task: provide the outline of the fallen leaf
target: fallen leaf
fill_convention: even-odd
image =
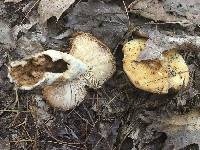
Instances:
[[[30,105],[31,113],[33,117],[36,121],[38,125],[40,125],[44,124],[50,127],[50,125],[51,127],[55,119],[53,115],[51,115],[48,111],[49,107],[48,106],[42,99],[39,95],[36,95],[34,98],[36,102],[36,105]]]
[[[158,0],[145,0],[147,1],[142,0],[141,1],[137,1],[132,3],[129,7],[132,13],[133,12],[138,13],[143,16],[147,18],[150,18],[156,21],[164,21],[162,20],[169,21],[175,21],[177,20],[176,17],[168,14],[166,12],[164,9],[163,4]]]
[[[196,50],[200,48],[200,37],[198,36],[179,35],[170,36],[165,34],[163,34],[157,31],[156,31],[149,34],[149,38],[146,43],[146,45],[144,49],[140,54],[138,58],[138,61],[145,60],[151,60],[158,59],[162,60],[163,56],[162,55],[163,52],[175,48],[179,50],[180,49],[186,50],[189,46],[191,51],[192,49]]]
[[[194,110],[190,112],[190,113],[182,115],[173,115],[169,117],[163,117],[160,119],[159,119],[152,124],[157,131],[166,133],[167,135],[167,139],[165,142],[165,148],[167,149],[172,146],[174,146],[174,149],[180,149],[186,147],[187,145],[194,144],[194,143],[199,145],[200,147],[200,113],[198,110]]]
[[[118,5],[111,3],[106,3],[102,1],[98,0],[94,1],[90,0],[87,2],[81,2],[77,4],[76,5],[68,15],[67,13],[67,17],[68,23],[67,21],[66,27],[68,27],[73,30],[78,31],[80,31],[89,32],[100,39],[111,48],[115,48],[122,40],[125,33],[127,32],[128,28],[128,20],[127,16],[124,12]]]
[[[12,2],[17,3],[23,1],[21,0],[5,0],[4,3],[8,2]]]
[[[0,44],[1,44],[7,48],[10,48],[15,46],[15,42],[13,40],[11,33],[11,29],[9,24],[8,23],[1,20],[0,23]]]
[[[47,20],[53,16],[55,16],[57,19],[58,20],[64,11],[68,9],[75,1],[76,0],[41,0],[38,7],[38,12],[40,15],[40,22],[43,23],[47,21]]]
[[[29,38],[25,36],[22,36],[17,42],[16,46],[16,50],[15,50],[20,57],[24,58],[33,54],[36,53],[44,51],[43,47],[42,46],[38,40],[37,40],[33,37]]]
[[[17,39],[17,37],[19,33],[19,32],[23,32],[24,33],[28,32],[29,29],[37,23],[38,22],[32,22],[30,23],[25,24],[21,25],[18,25],[14,26],[12,30],[13,32],[13,38],[16,39]]]
[[[135,13],[147,18],[151,19],[155,21],[163,21],[169,23],[178,23],[182,25],[183,26],[185,26],[193,24],[200,24],[199,20],[200,16],[199,14],[200,12],[200,4],[198,0],[191,0],[193,1],[187,0],[167,0],[163,1],[157,0],[139,0],[132,2],[129,6],[131,12]]]

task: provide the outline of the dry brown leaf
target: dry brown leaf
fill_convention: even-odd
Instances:
[[[134,12],[138,13],[147,18],[150,18],[155,20],[156,21],[164,20],[169,21],[174,21],[176,20],[175,16],[170,15],[169,16],[166,12],[163,7],[162,3],[158,0],[146,0],[148,1],[141,0],[143,1],[137,1],[132,3],[129,7],[132,12]]]
[[[21,0],[5,0],[4,3],[8,2],[12,2],[17,3],[23,1]]]
[[[47,20],[53,16],[55,16],[57,19],[58,20],[64,11],[68,9],[75,1],[76,0],[41,0],[39,5],[38,8],[38,12],[40,15],[40,22],[43,23],[47,21]]]

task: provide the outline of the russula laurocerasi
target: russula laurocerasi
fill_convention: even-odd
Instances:
[[[81,32],[75,34],[71,40],[70,45],[70,52],[69,54],[58,51],[52,50],[48,50],[41,53],[36,54],[28,58],[23,59],[25,60],[11,62],[8,68],[9,72],[8,76],[12,82],[13,82],[21,89],[26,90],[30,90],[35,87],[39,86],[43,87],[43,93],[44,97],[52,106],[66,110],[73,108],[83,101],[85,96],[87,93],[85,86],[96,89],[101,87],[104,82],[112,76],[116,69],[115,62],[114,58],[109,48],[100,41],[90,34]]]
[[[168,90],[172,88],[176,91],[181,89],[183,87],[187,86],[187,85],[189,81],[189,69],[181,55],[177,53],[175,49],[170,50],[163,53],[164,58],[162,59],[164,60],[146,60],[138,62],[137,59],[140,54],[140,52],[144,49],[146,41],[145,39],[134,39],[125,44],[123,48],[124,57],[123,62],[123,68],[128,77],[135,86],[136,87],[143,90],[154,93],[158,93],[163,94],[168,93]]]

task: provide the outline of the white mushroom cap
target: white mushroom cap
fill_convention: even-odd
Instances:
[[[61,82],[55,82],[51,85],[47,86],[43,89],[43,93],[44,97],[48,102],[51,105],[57,108],[60,108],[64,110],[68,110],[73,108],[78,105],[83,101],[85,96],[86,96],[87,92],[85,88],[86,82],[82,79],[78,78],[71,81]]]
[[[84,75],[84,76],[88,81],[88,86],[92,88],[97,88],[101,87],[102,84],[112,76],[116,69],[115,61],[110,49],[104,44],[93,36],[91,34],[87,33],[79,32],[80,33],[76,33],[71,41],[71,43],[70,54],[76,58],[79,59],[88,66],[88,70]]]
[[[176,90],[180,90],[183,87],[187,86],[187,85],[189,81],[189,69],[181,55],[177,53],[175,49],[171,50],[168,51],[163,54],[164,58],[163,60],[147,60],[139,62],[137,60],[138,57],[143,49],[144,49],[146,41],[145,39],[135,39],[131,41],[130,41],[124,45],[123,50],[124,54],[123,65],[124,70],[131,81],[137,88],[150,92],[155,93],[168,93],[168,89],[172,88]]]

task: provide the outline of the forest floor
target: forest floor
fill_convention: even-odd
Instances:
[[[198,39],[200,35],[200,2],[193,0],[174,0],[139,0],[82,0],[73,2],[66,11],[60,12],[61,16],[57,17],[42,17],[38,10],[40,4],[39,0],[8,0],[4,1],[0,1],[0,150],[14,149],[81,150],[113,150],[117,149],[126,150],[134,150],[183,149],[190,149],[195,150],[199,149],[200,139],[200,68],[200,42]],[[96,90],[87,88],[88,93],[83,102],[78,106],[71,110],[65,111],[53,108],[45,101],[42,95],[41,89],[34,89],[29,91],[19,90],[14,84],[9,81],[7,67],[11,61],[22,59],[36,53],[49,49],[58,50],[64,52],[68,52],[69,41],[72,33],[77,31],[88,32],[95,36],[104,43],[111,49],[116,61],[117,70],[112,77],[100,88]],[[164,39],[170,36],[178,39],[182,37],[189,40],[175,46],[186,62],[190,71],[190,81],[187,87],[183,87],[180,91],[176,92],[171,91],[167,94],[153,94],[136,88],[129,80],[123,69],[123,58],[122,47],[128,41],[135,38],[141,38],[154,39],[154,35],[159,39]],[[51,5],[47,5],[48,13],[54,10]],[[162,44],[161,42],[161,47],[171,46],[172,43]]]

